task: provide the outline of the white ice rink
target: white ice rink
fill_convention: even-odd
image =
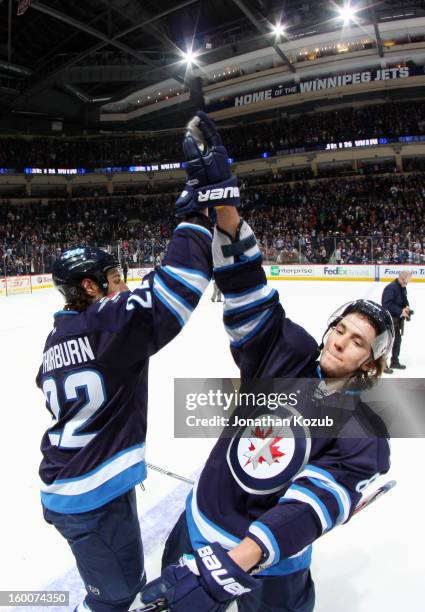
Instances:
[[[43,521],[39,496],[38,467],[41,458],[39,448],[40,438],[51,421],[41,393],[35,386],[34,380],[40,361],[45,338],[51,329],[53,312],[61,307],[61,297],[53,289],[39,291],[33,294],[0,298],[0,322],[3,422],[0,449],[0,503],[1,555],[0,590],[58,588],[71,591],[71,602],[74,606],[82,596],[82,587],[66,542]],[[398,481],[397,487],[377,503],[318,541],[314,547],[312,570],[317,592],[316,612],[421,612],[425,611],[424,510],[425,495],[422,470],[425,452],[424,439],[392,441],[392,470],[383,480],[393,478]],[[213,440],[185,440],[173,439],[173,377],[237,377],[238,372],[231,358],[221,319],[221,305],[210,303],[211,288],[178,338],[151,360],[150,377],[149,425],[147,443],[147,461],[189,477],[194,475],[206,459]],[[384,283],[275,281],[288,316],[308,329],[318,340],[321,336],[328,316],[337,306],[355,298],[366,297],[379,301]],[[153,578],[158,571],[162,543],[182,508],[188,487],[166,476],[149,471],[144,493],[140,488],[138,495],[147,562],[148,578]],[[401,359],[409,368],[396,376],[425,377],[425,283],[411,283],[408,288],[409,300],[416,313],[406,329],[402,344]]]

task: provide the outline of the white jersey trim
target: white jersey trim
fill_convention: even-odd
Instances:
[[[232,297],[226,297],[226,293],[224,296],[225,297],[224,310],[225,315],[235,314],[240,308],[242,312],[245,306],[248,309],[266,300],[275,290],[270,286],[264,285],[249,292],[245,292],[239,296],[232,295]]]
[[[216,528],[202,517],[197,506],[196,500],[198,483],[196,483],[193,489],[191,503],[191,513],[196,526],[204,538],[209,542],[217,542],[222,546],[228,550],[233,549],[238,544],[239,540],[236,537],[234,541],[228,537],[220,530]]]
[[[100,468],[84,476],[74,478],[67,480],[58,480],[49,485],[42,483],[41,490],[44,493],[51,493],[70,496],[79,495],[93,490],[119,474],[128,468],[139,463],[145,459],[145,447],[144,445],[121,454],[117,457]]]
[[[322,530],[322,534],[332,528],[332,524],[325,514],[328,514],[323,504],[318,501],[313,494],[306,489],[303,491],[299,490],[302,488],[296,485],[292,485],[287,491],[281,499],[281,501],[290,500],[298,501],[306,504],[310,506],[316,514],[321,524]]]
[[[337,524],[343,523],[348,520],[351,507],[351,500],[345,488],[337,483],[334,479],[326,477],[326,476],[322,470],[310,469],[308,465],[304,471],[297,475],[295,481],[302,478],[315,479],[324,483],[328,489],[331,489],[333,493],[339,500],[343,509],[342,516],[338,518]]]

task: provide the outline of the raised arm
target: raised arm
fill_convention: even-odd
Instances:
[[[229,337],[232,354],[241,372],[242,377],[257,377],[262,363],[277,339],[276,329],[283,323],[284,313],[279,301],[278,292],[267,284],[266,276],[262,266],[262,257],[251,228],[245,221],[240,221],[236,211],[227,211],[222,209],[218,211],[218,225],[214,232],[213,247],[214,277],[223,294],[224,302],[223,321]],[[230,230],[229,234],[221,225],[223,217],[225,221],[223,225]]]

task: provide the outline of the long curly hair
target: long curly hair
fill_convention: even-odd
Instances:
[[[66,302],[64,306],[64,310],[74,311],[81,312],[85,311],[92,303],[90,298],[85,291],[83,287],[80,285],[72,288],[71,294],[71,298]]]

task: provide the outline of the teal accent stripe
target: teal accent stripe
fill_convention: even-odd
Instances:
[[[90,511],[100,507],[131,489],[146,478],[147,474],[145,461],[141,461],[125,470],[93,490],[77,495],[62,495],[54,493],[41,493],[41,499],[44,506],[52,511],[65,514],[76,514]]]
[[[184,230],[187,229],[197,231],[204,234],[209,238],[212,240],[212,236],[211,232],[202,226],[190,223],[181,223],[176,227],[174,231]]]
[[[186,520],[192,545],[196,549],[208,543],[200,531],[196,524],[192,514],[191,507],[193,492],[188,495],[186,502]],[[205,516],[198,507],[198,511],[204,521],[213,529],[220,533],[225,537],[233,541],[235,545],[239,544],[241,540],[220,527]]]
[[[252,525],[256,526],[259,530],[263,532],[269,541],[273,549],[275,563],[279,560],[280,556],[280,549],[277,541],[275,537],[270,528],[260,521],[257,520],[252,523]],[[265,546],[267,542],[263,542]]]
[[[180,276],[173,271],[172,271],[166,266],[162,266],[161,270],[167,274],[181,284],[189,289],[193,292],[199,297],[201,297],[202,293],[200,289],[199,289],[193,285],[188,281],[181,276]]]

